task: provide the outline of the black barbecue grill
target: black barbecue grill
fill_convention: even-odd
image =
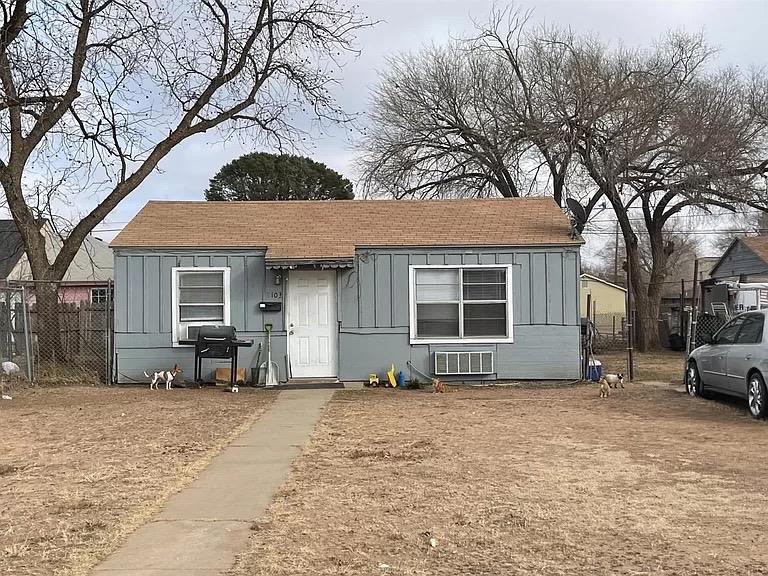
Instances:
[[[250,347],[254,343],[250,340],[238,340],[234,326],[219,326],[207,325],[200,326],[197,332],[197,338],[179,341],[183,345],[195,345],[195,361],[194,378],[195,382],[201,382],[202,362],[203,358],[216,359],[230,359],[230,383],[233,387],[236,383],[238,348],[243,347]]]

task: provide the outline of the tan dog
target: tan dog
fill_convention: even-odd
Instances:
[[[623,374],[619,373],[617,374],[606,374],[601,377],[599,381],[600,391],[600,398],[608,398],[610,394],[610,389],[619,387],[624,388],[624,379]]]
[[[432,382],[433,388],[433,393],[444,393],[445,391],[445,386],[443,382],[438,378],[433,378]]]

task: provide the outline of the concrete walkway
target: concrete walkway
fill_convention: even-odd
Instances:
[[[134,532],[123,545],[95,569],[92,576],[217,576],[230,568],[237,554],[243,550],[251,533],[251,523],[263,515],[276,491],[287,476],[292,462],[308,440],[324,406],[333,394],[333,390],[288,390],[281,392],[270,408],[251,427],[222,451],[190,486],[170,498],[164,509],[157,517]]]

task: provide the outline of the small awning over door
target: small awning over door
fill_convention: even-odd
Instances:
[[[315,269],[320,270],[327,269],[350,268],[354,268],[354,260],[350,258],[348,259],[319,260],[317,259],[303,259],[267,260],[266,265],[267,269],[289,270],[292,269]]]

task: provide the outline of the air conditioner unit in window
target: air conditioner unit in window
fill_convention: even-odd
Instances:
[[[479,375],[490,374],[494,372],[493,359],[493,351],[477,351],[463,352],[434,352],[434,371],[436,375]]]
[[[188,326],[187,329],[187,339],[193,340],[197,340],[198,334],[199,331],[201,327],[199,326]]]

